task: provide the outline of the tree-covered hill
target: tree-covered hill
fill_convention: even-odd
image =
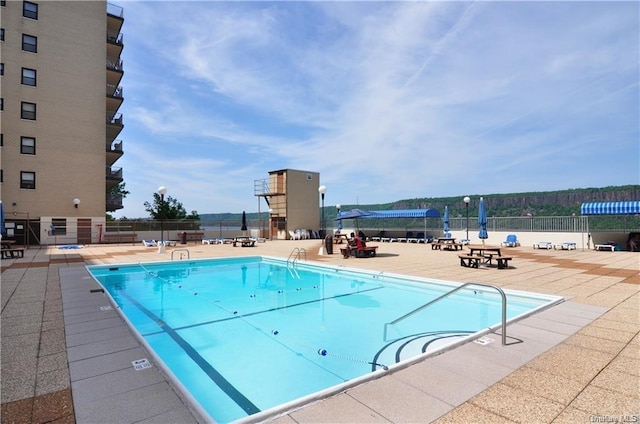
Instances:
[[[598,188],[585,188],[556,191],[482,195],[490,215],[498,217],[517,216],[569,216],[573,214],[580,215],[580,208],[583,203],[592,202],[625,201],[640,200],[640,185],[627,185],[623,186],[613,186]],[[342,211],[358,208],[366,210],[380,210],[430,208],[435,208],[442,212],[445,206],[449,207],[449,212],[452,217],[465,215],[464,195],[456,197],[420,198],[400,200],[391,203],[362,205],[350,204],[341,205]],[[200,214],[201,221],[231,221],[240,219],[241,212],[237,213]],[[335,205],[325,206],[325,219],[332,219],[336,214]],[[471,202],[468,208],[475,208],[481,195],[469,195]],[[257,213],[246,212],[249,220],[257,219]]]

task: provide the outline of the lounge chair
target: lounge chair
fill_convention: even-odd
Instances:
[[[301,238],[301,236],[299,232],[297,231],[295,232],[291,230],[289,230],[289,234],[292,240],[300,240]]]
[[[142,244],[146,247],[157,247],[157,242],[154,240],[142,240]]]
[[[574,242],[562,242],[564,243],[560,243],[553,245],[554,249],[559,250],[576,250],[578,245]]]
[[[509,234],[504,242],[501,243],[501,246],[506,247],[515,247],[520,246],[520,244],[515,234]]]
[[[533,244],[533,248],[536,249],[552,249],[553,246],[551,242],[547,241],[543,241],[545,242],[540,242]]]
[[[374,257],[379,246],[367,246],[365,242],[359,237],[355,237],[355,245],[351,244],[345,248],[340,249],[343,256],[345,258],[352,256],[359,258]]]
[[[385,230],[378,232],[375,236],[371,237],[371,240],[374,241],[381,241],[385,236]]]
[[[418,232],[415,239],[417,243],[426,243],[425,233],[423,232]],[[413,240],[412,241],[413,243]]]
[[[407,231],[404,238],[399,238],[398,240],[401,242],[408,242],[415,237],[413,231]]]
[[[202,239],[202,244],[209,244],[207,245],[216,244],[222,244],[222,239],[218,239],[206,238],[204,239]]]

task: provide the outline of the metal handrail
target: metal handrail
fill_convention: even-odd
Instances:
[[[455,288],[433,300],[425,304],[390,322],[385,324],[385,339],[386,337],[386,329],[388,325],[393,325],[402,320],[433,304],[466,287],[472,285],[486,287],[496,289],[502,297],[502,345],[506,345],[506,318],[507,300],[506,295],[500,287],[494,285],[482,283],[475,283],[469,282]]]
[[[291,261],[292,266],[296,261],[300,259],[301,254],[304,253],[304,260],[307,260],[306,249],[302,248],[295,247],[290,254],[287,260],[287,267]]]
[[[174,258],[174,253],[180,251],[182,252],[183,251],[187,252],[187,259],[190,259],[190,253],[188,249],[184,248],[180,248],[178,249],[174,249],[171,253],[171,259],[173,262]],[[182,260],[182,256],[181,254],[180,260]]]

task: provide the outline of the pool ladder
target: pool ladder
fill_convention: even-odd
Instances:
[[[287,260],[287,268],[291,274],[295,278],[300,278],[297,272],[296,267],[296,262],[300,260],[303,255],[305,260],[307,259],[306,250],[303,248],[299,248],[297,247],[292,250]]]
[[[433,300],[396,319],[395,320],[385,324],[384,331],[384,338],[386,341],[387,331],[387,326],[395,324],[437,302],[466,287],[471,285],[476,286],[480,286],[495,289],[501,295],[502,301],[502,320],[501,324],[502,330],[502,346],[506,345],[506,320],[507,300],[506,295],[500,287],[494,285],[482,283],[475,283],[469,282],[455,288]]]
[[[190,259],[190,253],[188,249],[184,248],[179,248],[181,249],[174,249],[171,253],[171,258],[172,262],[174,259],[174,253],[179,252],[185,252],[187,253],[187,259]],[[180,260],[184,259],[183,258],[183,254],[181,253],[180,256]]]

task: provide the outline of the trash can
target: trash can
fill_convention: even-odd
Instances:
[[[324,240],[326,253],[329,255],[332,255],[333,253],[333,238],[331,235],[327,235]]]
[[[180,232],[179,235],[180,240],[180,244],[187,244],[187,232]]]

